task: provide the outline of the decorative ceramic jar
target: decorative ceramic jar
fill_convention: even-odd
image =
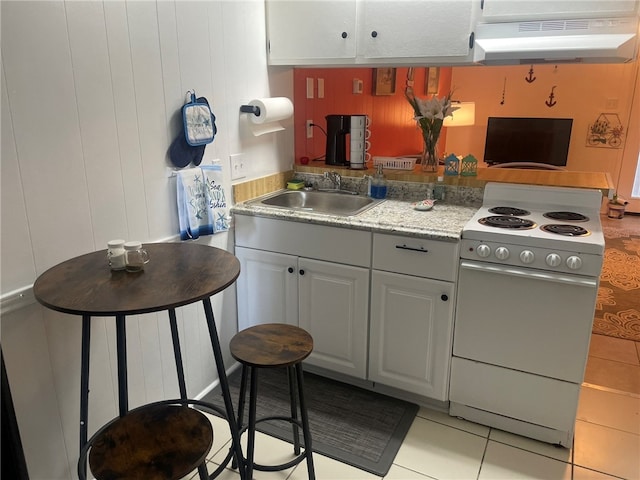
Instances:
[[[450,176],[457,176],[459,173],[459,169],[460,161],[455,154],[451,154],[445,158],[444,174]]]
[[[478,162],[476,158],[472,155],[466,155],[462,160],[461,165],[461,169],[460,174],[463,176],[477,176],[477,166]]]

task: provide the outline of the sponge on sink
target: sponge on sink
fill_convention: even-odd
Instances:
[[[296,190],[302,189],[305,185],[303,180],[294,180],[296,179],[287,182],[287,189]]]

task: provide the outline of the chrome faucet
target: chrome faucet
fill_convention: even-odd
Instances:
[[[330,171],[332,172],[324,172],[324,178],[330,180],[333,184],[335,189],[340,190],[341,188],[341,175],[334,171]]]

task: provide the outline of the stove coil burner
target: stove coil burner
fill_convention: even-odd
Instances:
[[[489,209],[488,211],[497,215],[518,216],[523,216],[530,215],[529,211],[523,209],[512,207],[497,206],[499,207],[494,207]]]
[[[509,229],[531,229],[536,227],[536,225],[533,221],[513,216],[504,216],[491,216],[482,218],[477,221],[486,226]]]
[[[577,237],[589,235],[591,233],[584,228],[580,226],[575,225],[559,224],[548,224],[540,227],[542,230],[547,232],[565,236]]]
[[[582,214],[574,212],[562,211],[557,211],[555,212],[548,212],[543,214],[543,216],[550,219],[564,221],[581,222],[585,222],[589,220],[589,218]]]

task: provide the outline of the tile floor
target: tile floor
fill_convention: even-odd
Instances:
[[[425,408],[421,409],[405,439],[385,480],[451,479],[472,480],[524,479],[561,480],[601,480],[619,478],[630,480],[640,479],[640,342],[593,335],[587,368],[586,381],[582,388],[573,448],[565,449],[451,417],[443,413]],[[317,454],[314,458],[317,480],[360,480],[381,478]],[[291,448],[289,444],[259,433],[256,460],[262,463],[281,463],[291,458]],[[230,439],[225,426],[217,417],[211,417],[216,435],[209,461],[218,464],[227,452]],[[304,463],[283,472],[254,472],[255,480],[306,480],[306,467]],[[223,480],[235,480],[240,477],[231,469],[219,477]]]
[[[593,334],[584,382],[581,393],[573,449],[564,449],[462,420],[425,408],[421,409],[405,439],[385,480],[453,479],[468,480],[530,479],[553,480],[601,480],[619,478],[630,480],[640,480],[640,343]],[[381,478],[320,455],[314,455],[317,480],[360,480]],[[256,460],[262,463],[280,463],[290,458],[292,448],[287,443],[259,434]],[[220,462],[228,448],[229,436],[218,418],[212,417],[216,434],[209,461]],[[287,471],[270,473],[255,472],[255,480],[299,480],[307,478],[305,463]],[[227,470],[219,478],[228,480],[240,478],[235,471]]]

